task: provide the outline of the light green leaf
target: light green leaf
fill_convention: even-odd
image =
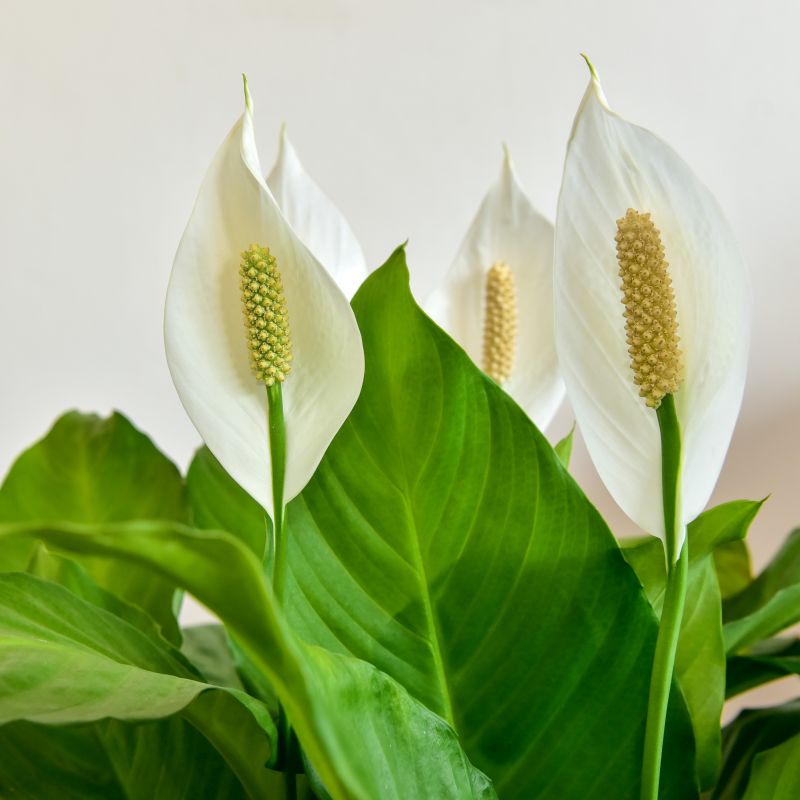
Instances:
[[[559,460],[565,469],[568,469],[569,467],[573,445],[573,441],[575,430],[575,426],[573,423],[573,426],[567,435],[560,440],[554,447],[555,452]]]
[[[638,798],[649,676],[656,631],[654,616],[605,524],[558,461],[553,450],[514,401],[477,369],[463,351],[419,310],[410,294],[402,248],[362,286],[353,301],[365,348],[366,374],[361,396],[305,491],[288,506],[289,543],[288,614],[293,627],[307,641],[372,662],[455,727],[470,759],[491,777],[503,798]],[[663,797],[692,797],[692,748],[684,711],[677,707],[671,719]]]
[[[21,537],[44,540],[50,546],[72,552],[108,556],[150,567],[189,591],[222,620],[252,660],[273,683],[302,744],[332,796],[338,800],[388,800],[458,798],[495,798],[489,781],[469,764],[451,727],[411,697],[400,685],[367,663],[306,646],[293,635],[276,608],[259,559],[229,534],[197,531],[172,523],[143,522],[88,526],[53,524],[41,527],[33,524],[0,525],[0,538]]]
[[[762,503],[746,501],[736,501],[718,506],[703,513],[688,526],[687,537],[690,561],[688,591],[676,659],[676,677],[685,697],[692,719],[697,747],[696,767],[701,789],[711,787],[716,779],[720,758],[720,719],[725,697],[725,651],[722,633],[721,600],[713,558],[716,549],[743,538]],[[623,544],[625,557],[634,568],[656,612],[661,613],[666,585],[666,567],[662,542],[654,537],[644,537]]]
[[[789,536],[771,562],[757,578],[743,591],[727,600],[724,606],[726,652],[733,653],[760,639],[772,636],[800,620],[800,529],[796,529]]]
[[[259,702],[240,692],[219,690],[205,683],[180,654],[160,645],[118,617],[79,598],[62,587],[22,573],[0,573],[0,724],[22,720],[57,725],[96,721],[108,717],[129,721],[152,720],[180,713],[213,743],[256,798],[263,788],[263,766],[270,758],[276,733],[269,713]]]
[[[752,580],[752,573],[749,549],[745,541],[741,540],[735,540],[721,545],[714,550],[714,562],[722,599],[725,600],[746,588]]]
[[[759,753],[754,760],[751,776],[743,800],[796,800],[800,795],[800,734],[776,747]]]
[[[0,522],[64,521],[91,524],[139,519],[160,519],[185,522],[188,514],[183,481],[176,467],[157,450],[150,439],[131,425],[126,418],[117,413],[106,419],[71,411],[62,416],[44,438],[24,452],[13,465],[0,490]],[[85,558],[83,565],[101,586],[142,608],[160,624],[163,632],[173,642],[180,641],[174,606],[174,587],[154,575],[131,566]],[[31,544],[15,543],[0,552],[0,570],[19,570],[28,567]]]

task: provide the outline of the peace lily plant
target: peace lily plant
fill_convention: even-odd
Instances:
[[[453,264],[422,312],[411,294],[403,246],[372,273],[344,217],[306,172],[283,131],[276,166],[265,179],[256,152],[251,98],[211,163],[173,264],[164,315],[167,359],[180,399],[204,442],[184,476],[126,417],[69,413],[13,464],[0,491],[0,796],[27,798],[250,798],[403,798],[786,799],[800,797],[800,705],[746,711],[721,729],[724,699],[800,670],[800,642],[786,630],[800,620],[800,533],[795,532],[761,574],[753,578],[744,539],[762,501],[735,501],[705,509],[729,444],[742,396],[749,338],[748,271],[715,199],[667,144],[610,111],[594,70],[567,145],[555,230],[525,198],[507,152],[498,179],[484,199]],[[644,535],[617,540],[568,472],[571,435],[553,447],[541,433],[561,402],[564,386],[591,458],[610,492]],[[185,592],[212,610],[219,623],[181,628],[178,612]]]

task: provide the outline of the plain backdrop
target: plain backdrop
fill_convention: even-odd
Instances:
[[[579,50],[591,54],[614,110],[655,131],[675,147],[716,194],[735,228],[752,270],[755,319],[750,370],[742,414],[714,500],[772,495],[750,535],[755,561],[761,567],[800,516],[800,305],[800,199],[800,62],[795,53],[800,6],[790,0],[674,0],[670,3],[623,0],[467,0],[383,2],[376,0],[136,0],[0,0],[0,473],[68,407],[103,412],[119,407],[183,467],[199,441],[172,388],[163,353],[161,314],[172,258],[209,160],[242,109],[241,72],[247,72],[255,100],[263,168],[271,166],[283,120],[307,168],[348,217],[374,267],[407,237],[415,291],[424,297],[447,267],[501,160],[501,142],[508,142],[523,183],[537,208],[553,218],[567,136],[588,77]],[[572,471],[619,534],[636,532],[605,493],[578,439]],[[547,433],[554,442],[569,429],[573,416],[566,405]]]

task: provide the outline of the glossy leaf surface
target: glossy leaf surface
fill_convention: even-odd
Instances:
[[[486,800],[496,797],[488,779],[469,764],[451,727],[410,696],[403,687],[370,664],[300,643],[287,626],[264,579],[261,561],[234,537],[223,533],[203,532],[168,523],[145,522],[99,526],[12,524],[0,524],[0,537],[38,539],[69,552],[108,556],[147,566],[171,579],[190,592],[223,620],[252,660],[273,684],[303,746],[335,800],[410,797],[434,800],[445,797]]]
[[[305,491],[288,507],[290,575],[286,598],[292,625],[308,641],[373,662],[454,726],[471,760],[491,777],[503,798],[637,796],[649,674],[656,629],[653,615],[607,527],[559,462],[552,448],[511,398],[477,369],[462,349],[418,309],[411,296],[402,248],[361,287],[353,302],[365,346],[366,374],[361,397]],[[666,759],[665,797],[692,797],[692,747],[683,709],[676,707]]]

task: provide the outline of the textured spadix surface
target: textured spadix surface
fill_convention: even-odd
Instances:
[[[245,111],[221,146],[210,167],[176,256],[168,291],[165,315],[165,340],[168,363],[181,401],[206,444],[237,482],[268,510],[272,510],[265,388],[250,372],[238,272],[241,252],[254,243],[270,249],[282,278],[292,337],[292,371],[283,391],[287,436],[286,500],[297,494],[310,479],[325,450],[358,397],[363,377],[363,353],[358,329],[346,297],[285,218],[263,178],[254,139],[252,105],[249,101]]]
[[[682,381],[674,399],[684,438],[683,523],[695,518],[706,505],[722,466],[739,409],[744,385],[749,339],[749,298],[746,268],[734,237],[714,197],[670,147],[651,133],[622,119],[609,109],[598,80],[593,77],[580,106],[569,142],[556,221],[555,262],[556,331],[559,359],[572,406],[594,464],[617,504],[642,528],[663,538],[659,433],[656,413],[645,405],[634,382],[627,345],[615,240],[617,221],[629,207],[650,215],[662,238],[674,289],[683,365]]]

